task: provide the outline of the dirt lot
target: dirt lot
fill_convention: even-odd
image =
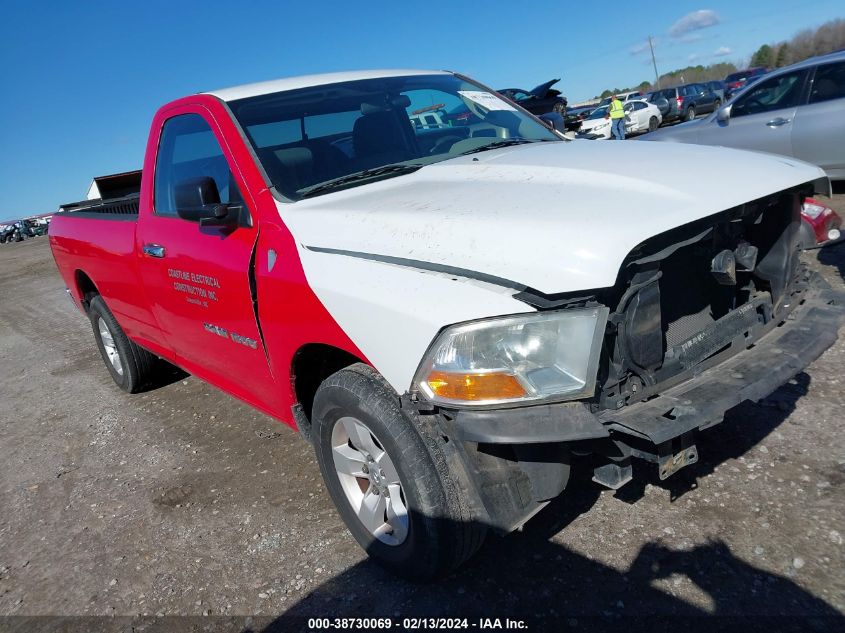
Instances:
[[[842,431],[844,338],[803,373],[762,403],[747,403],[731,412],[727,421],[699,438],[701,463],[665,483],[632,484],[615,494],[590,482],[588,461],[563,496],[519,533],[489,540],[479,555],[456,575],[432,587],[402,583],[368,563],[333,509],[308,446],[294,432],[189,376],[135,397],[117,391],[97,354],[88,323],[65,298],[45,237],[14,245],[0,245],[0,376],[4,404],[0,409],[0,615],[150,615],[263,616],[258,620],[215,620],[235,627],[259,628],[278,617],[305,616],[437,616],[530,617],[536,631],[547,623],[589,631],[595,622],[638,616],[744,616],[746,624],[808,630],[845,629],[845,435]],[[843,288],[844,244],[808,257],[836,287]],[[26,620],[0,617],[0,628],[26,630]],[[845,212],[845,196],[837,196],[836,207]],[[758,616],[778,616],[777,626]]]

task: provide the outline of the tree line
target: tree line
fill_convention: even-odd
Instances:
[[[763,45],[752,55],[748,66],[755,67],[778,68],[802,61],[811,57],[845,49],[845,19],[834,19],[814,29],[809,28],[801,31],[789,40]],[[659,75],[659,88],[668,88],[688,83],[695,83],[723,79],[729,74],[738,71],[737,65],[728,61],[714,64],[690,66]],[[656,89],[651,81],[643,81],[635,87],[607,89],[594,98],[604,98],[608,96],[637,90],[644,93]]]
[[[808,58],[845,49],[845,19],[836,19],[826,23],[815,29],[806,29],[799,32],[789,40],[770,44],[763,44],[751,57],[750,65],[771,68],[778,68],[802,61]]]

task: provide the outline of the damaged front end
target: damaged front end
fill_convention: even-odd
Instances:
[[[656,463],[661,480],[698,459],[694,432],[720,422],[726,410],[745,400],[762,398],[792,377],[834,341],[841,316],[840,299],[800,265],[800,212],[803,193],[794,189],[751,202],[695,224],[682,227],[642,244],[628,257],[621,273],[624,289],[609,320],[596,414],[610,433],[613,449],[606,452],[610,462],[596,470],[595,480],[614,489],[632,478],[631,457]],[[786,341],[778,329],[800,312],[804,322]]]
[[[485,411],[431,409],[422,413],[436,417],[445,437],[455,437],[449,450],[464,466],[475,486],[477,504],[486,510],[491,524],[507,531],[522,523],[567,485],[570,452],[593,453],[605,459],[594,471],[594,481],[615,489],[632,480],[632,458],[655,463],[661,480],[698,460],[695,433],[721,422],[726,411],[744,401],[762,399],[798,373],[835,341],[843,318],[843,297],[800,264],[800,204],[807,191],[798,187],[748,203],[649,239],[633,250],[625,260],[614,287],[572,299],[545,296],[548,309],[569,305],[598,304],[610,307],[594,396],[589,400]]]

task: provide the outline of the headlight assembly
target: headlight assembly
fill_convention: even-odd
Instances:
[[[417,372],[413,385],[426,399],[436,404],[460,406],[485,406],[558,400],[570,400],[593,395],[598,363],[608,311],[606,307],[596,306],[490,319],[448,327],[441,332],[430,347]]]

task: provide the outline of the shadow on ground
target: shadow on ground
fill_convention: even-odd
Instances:
[[[715,621],[732,630],[741,626],[743,630],[845,630],[845,617],[822,600],[810,594],[788,578],[763,570],[735,556],[726,543],[718,539],[684,550],[670,549],[656,538],[642,547],[628,569],[615,569],[549,539],[594,506],[601,488],[589,481],[590,465],[584,458],[565,493],[548,506],[520,532],[504,538],[491,538],[474,559],[448,578],[426,586],[399,580],[367,560],[319,586],[265,628],[264,632],[287,631],[290,625],[309,617],[496,617],[525,618],[534,630],[561,630],[580,626],[582,630],[596,630],[597,625],[617,623],[628,629],[638,622],[654,631],[655,624],[676,625],[683,621],[705,623],[701,616],[724,616]],[[695,486],[695,477],[707,475],[727,459],[740,457],[786,420],[800,397],[806,394],[811,379],[803,372],[760,404],[745,403],[730,411],[724,424],[700,434],[698,445],[702,461],[680,477],[661,482],[646,472],[648,483],[669,489],[674,499]],[[694,583],[697,605],[673,595],[671,584]],[[644,482],[615,494],[631,503],[643,494]],[[607,526],[613,539],[619,538],[620,526]],[[725,630],[708,623],[708,630]]]

